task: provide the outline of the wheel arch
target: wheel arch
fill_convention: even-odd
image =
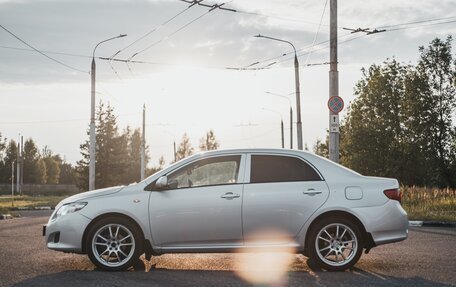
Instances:
[[[332,211],[327,211],[317,216],[311,223],[307,229],[305,237],[304,246],[304,255],[307,256],[309,255],[308,247],[310,246],[309,242],[312,229],[319,221],[325,218],[332,217],[338,218],[342,217],[351,221],[359,227],[363,237],[362,239],[363,241],[363,248],[366,248],[366,252],[375,246],[375,244],[371,234],[367,232],[365,226],[358,217],[351,213],[346,211],[338,210],[330,210]]]
[[[138,229],[141,234],[144,244],[144,248],[149,248],[146,246],[151,244],[145,238],[144,232],[141,227],[134,219],[127,215],[121,213],[111,212],[110,213],[106,213],[99,215],[92,220],[87,226],[84,231],[81,242],[82,252],[82,253],[86,254],[87,252],[86,248],[87,244],[86,244],[88,234],[91,228],[98,222],[106,218],[113,217],[122,218],[127,220],[133,224]]]

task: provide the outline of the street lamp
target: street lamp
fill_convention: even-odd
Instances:
[[[98,46],[103,43],[114,39],[124,37],[128,35],[124,34],[121,34],[118,36],[114,37],[104,40],[100,42],[95,46],[93,50],[93,54],[91,66],[91,107],[90,130],[90,139],[89,152],[90,156],[89,167],[89,190],[95,190],[95,149],[96,145],[95,124],[95,77],[96,71],[95,56],[95,52]]]
[[[287,99],[289,103],[290,107],[290,149],[293,149],[293,115],[292,104],[290,98],[286,96],[274,93],[267,91],[265,93],[275,96]]]
[[[297,138],[298,148],[299,150],[303,150],[302,129],[301,115],[300,98],[300,94],[299,73],[299,64],[295,47],[294,46],[291,42],[284,40],[276,38],[266,36],[259,34],[253,37],[264,38],[290,44],[293,48],[295,56],[294,63],[295,79],[296,97],[297,119]]]
[[[281,119],[281,140],[282,148],[284,148],[284,126],[283,121],[282,114],[274,110],[268,109],[266,108],[262,108],[263,110],[268,111],[275,113],[279,115]]]

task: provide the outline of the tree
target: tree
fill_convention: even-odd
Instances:
[[[176,161],[178,161],[191,155],[192,155],[194,150],[192,146],[191,145],[190,140],[187,134],[185,133],[183,134],[182,140],[176,152]]]
[[[200,143],[199,147],[201,151],[217,150],[220,146],[220,145],[217,141],[213,130],[212,129],[208,131],[205,136],[200,139]]]
[[[399,64],[396,60],[388,60],[380,65],[373,64],[368,70],[363,70],[363,77],[355,86],[355,93],[358,97],[350,104],[347,116],[341,127],[341,163],[362,173],[370,175],[395,177],[405,184],[456,187],[456,130],[453,123],[456,108],[455,65],[451,52],[451,36],[444,41],[435,38],[427,48],[419,47],[420,57],[417,66]],[[318,148],[324,148],[323,144],[319,143]]]
[[[328,141],[327,139],[324,143],[322,140],[318,139],[317,140],[314,146],[313,147],[313,152],[318,155],[324,157],[329,158],[329,150],[328,145]]]
[[[77,177],[76,170],[70,163],[66,163],[64,159],[60,164],[59,169],[60,167],[60,172],[59,183],[62,184],[76,184],[77,182]]]
[[[46,183],[46,179],[47,175],[46,166],[44,162],[41,158],[34,140],[30,138],[25,141],[24,145],[23,164],[23,179],[24,183],[31,183],[42,184]]]
[[[140,169],[141,163],[140,159],[141,149],[141,134],[139,128],[133,131],[128,127],[120,134],[113,108],[100,102],[96,116],[96,170],[96,180],[95,184],[97,188],[101,188],[116,185],[126,184],[140,180]],[[87,140],[80,146],[82,159],[77,162],[76,170],[78,178],[77,184],[79,188],[84,190],[88,189],[89,155],[89,141]],[[146,147],[146,164],[148,159]]]
[[[95,187],[100,188],[122,184],[122,177],[126,172],[128,168],[128,140],[126,135],[119,135],[116,117],[113,115],[113,109],[109,104],[106,106],[100,102],[96,115],[96,152],[95,163],[96,167],[95,182]],[[88,140],[80,146],[83,159],[77,162],[78,186],[82,189],[88,189],[88,175],[90,155],[89,154],[89,142]]]
[[[420,57],[417,67],[417,71],[423,79],[427,79],[427,83],[429,88],[429,96],[425,99],[429,101],[431,121],[431,125],[429,125],[430,138],[427,139],[430,143],[431,152],[436,160],[434,165],[437,171],[435,180],[442,186],[456,186],[456,174],[451,173],[450,165],[454,158],[454,152],[452,152],[452,146],[455,135],[453,125],[453,119],[456,106],[456,84],[455,79],[456,73],[455,62],[452,57],[451,48],[452,37],[449,35],[445,41],[438,38],[434,39],[426,49],[424,46],[419,47]]]
[[[358,96],[349,107],[347,118],[343,125],[344,134],[341,141],[341,150],[345,151],[345,156],[340,158],[342,163],[364,174],[382,176],[397,176],[401,170],[401,151],[397,141],[401,136],[401,126],[400,122],[401,112],[399,108],[404,90],[404,76],[408,68],[400,64],[395,59],[386,61],[381,65],[373,65],[367,70],[363,69],[363,78],[357,83],[354,94]]]
[[[158,165],[151,168],[146,169],[146,176],[149,176],[163,169],[165,165],[165,161],[163,156],[160,156],[159,160],[158,161]]]
[[[50,150],[48,146],[45,146],[42,151],[41,153],[42,159],[46,167],[46,181],[44,181],[48,184],[57,184],[59,183],[60,175],[60,164],[62,160],[61,160],[60,156],[56,155],[53,154],[52,150]]]

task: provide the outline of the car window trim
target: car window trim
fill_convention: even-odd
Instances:
[[[246,174],[247,178],[245,180],[245,184],[259,184],[272,183],[293,182],[315,182],[315,180],[313,181],[284,181],[264,182],[250,183],[251,177],[252,159],[252,155],[269,155],[274,156],[293,157],[303,161],[311,167],[317,174],[320,178],[321,179],[316,181],[326,181],[320,171],[310,162],[304,158],[298,155],[292,154],[288,154],[269,152],[251,152],[247,154],[248,168],[247,166]]]
[[[246,165],[245,165],[247,154],[245,153],[229,153],[225,154],[210,155],[212,156],[198,158],[192,161],[188,162],[181,166],[179,166],[163,174],[159,177],[146,186],[144,190],[158,192],[177,190],[188,188],[198,188],[214,186],[233,185],[244,184],[245,182]],[[231,156],[240,156],[239,165],[237,168],[238,175],[237,176],[237,182],[233,183],[216,184],[199,186],[194,186],[190,187],[180,188],[161,190],[156,190],[154,189],[156,181],[162,176],[168,176],[173,173],[180,169],[188,167],[188,166],[197,162],[203,160],[220,157],[228,157]]]

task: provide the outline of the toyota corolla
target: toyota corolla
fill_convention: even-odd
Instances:
[[[250,252],[257,250],[293,250],[308,257],[322,268],[328,270],[344,270],[354,265],[359,259],[363,251],[367,252],[373,247],[406,239],[408,232],[407,214],[400,205],[401,195],[397,179],[364,176],[319,156],[301,151],[277,149],[244,149],[205,152],[184,159],[135,184],[102,189],[83,193],[67,198],[59,203],[43,230],[48,248],[59,251],[86,254],[97,267],[110,271],[124,270],[134,265],[144,252],[147,256],[169,253]]]

